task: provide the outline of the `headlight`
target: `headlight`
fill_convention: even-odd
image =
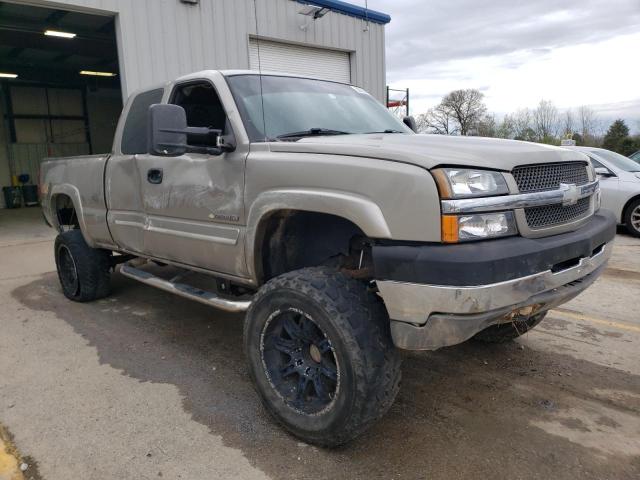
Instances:
[[[504,176],[500,172],[481,170],[450,168],[445,168],[432,171],[439,189],[441,198],[451,199],[456,198],[478,197],[508,194],[509,192]]]
[[[508,212],[481,214],[465,215],[446,215],[442,216],[442,238],[443,242],[452,243],[474,240],[480,240],[512,235],[517,234],[517,229],[513,212],[507,211]]]

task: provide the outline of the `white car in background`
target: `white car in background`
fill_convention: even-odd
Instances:
[[[591,160],[600,180],[602,207],[614,212],[619,224],[624,224],[631,235],[640,237],[640,164],[629,158],[606,149],[590,147],[564,146],[568,148],[586,154]]]

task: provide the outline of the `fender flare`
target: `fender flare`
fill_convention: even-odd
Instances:
[[[373,238],[392,238],[391,232],[379,206],[369,199],[363,196],[341,191],[307,189],[302,188],[287,188],[281,189],[268,190],[260,194],[252,204],[248,213],[245,246],[248,273],[257,282],[256,261],[255,254],[257,246],[256,244],[259,227],[265,219],[275,212],[283,210],[295,210],[331,214],[349,220],[361,229],[366,236]]]
[[[55,204],[54,200],[57,195],[65,195],[70,198],[76,211],[76,215],[79,223],[81,232],[87,244],[91,247],[95,247],[93,240],[87,236],[87,230],[81,198],[79,190],[74,186],[70,184],[58,184],[51,187],[49,209],[50,218],[54,229],[60,231],[60,226],[58,221],[58,217],[55,211]]]

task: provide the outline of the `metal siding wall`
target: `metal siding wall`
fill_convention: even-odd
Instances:
[[[250,54],[250,67],[256,71],[259,67],[264,71],[278,71],[311,76],[346,83],[351,82],[351,66],[349,53],[330,49],[323,49],[286,43],[263,40],[259,41],[255,38],[251,38],[249,46]]]
[[[249,36],[257,34],[263,38],[352,51],[352,82],[366,89],[380,100],[384,101],[385,83],[384,56],[384,25],[366,22],[361,19],[333,12],[311,23],[305,32],[298,27],[309,19],[298,14],[301,4],[290,0],[257,0],[258,14],[258,32],[256,32],[253,0],[201,0],[197,6],[184,5],[177,0],[40,0],[40,4],[87,11],[91,13],[116,14],[123,92],[125,96],[137,89],[174,79],[179,76],[203,69],[249,69]]]
[[[40,143],[35,144],[23,143],[11,144],[12,155],[14,162],[16,175],[25,174],[30,174],[30,184],[37,184],[39,172],[40,162],[47,157],[76,156],[89,154],[89,147],[87,143],[46,144]]]

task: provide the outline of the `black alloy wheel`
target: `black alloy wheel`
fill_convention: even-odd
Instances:
[[[79,281],[77,267],[69,249],[65,244],[59,244],[57,250],[57,261],[59,272],[59,278],[64,291],[73,296],[77,295],[79,288]]]
[[[261,354],[264,368],[273,387],[286,404],[301,413],[309,415],[317,414],[331,407],[340,387],[339,368],[331,343],[324,332],[320,328],[306,313],[293,308],[282,311],[277,311],[272,314],[265,324],[261,338]]]

